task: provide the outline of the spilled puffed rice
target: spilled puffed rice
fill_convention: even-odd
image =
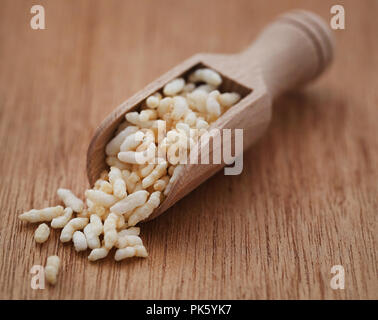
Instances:
[[[46,241],[47,241],[48,238],[50,233],[50,229],[48,225],[45,223],[42,224],[41,223],[35,231],[34,237],[36,242],[38,243],[42,243]]]
[[[66,208],[65,208],[62,215],[55,218],[51,221],[51,227],[54,228],[63,228],[70,220],[72,216],[73,212],[72,208],[68,207]]]
[[[72,238],[74,245],[75,249],[77,252],[81,251],[85,251],[88,247],[87,241],[86,237],[83,232],[79,231],[75,231]]]
[[[57,276],[59,271],[60,263],[60,258],[57,256],[50,256],[47,258],[47,262],[45,268],[45,275],[46,279],[50,284],[55,285],[57,280]]]
[[[117,240],[117,225],[118,217],[115,213],[110,213],[106,219],[104,223],[104,228],[103,226],[104,234],[104,242],[105,248],[109,250],[113,247]]]
[[[120,261],[126,258],[137,257],[146,257],[149,255],[148,254],[144,246],[142,245],[138,245],[133,247],[128,247],[116,250],[115,257],[114,257],[116,261]]]
[[[132,257],[147,257],[148,253],[140,236],[140,229],[134,225],[148,218],[161,203],[169,192],[183,167],[179,162],[182,157],[181,152],[191,150],[205,130],[226,111],[240,100],[240,94],[233,92],[221,92],[219,88],[223,80],[216,71],[206,68],[200,68],[191,73],[187,78],[176,78],[166,84],[162,90],[148,97],[142,104],[140,110],[129,112],[125,115],[125,121],[120,124],[113,137],[105,147],[105,158],[110,170],[102,172],[92,189],[86,190],[84,202],[67,189],[58,189],[57,193],[64,206],[59,206],[25,212],[18,217],[22,220],[33,223],[51,221],[51,229],[61,229],[60,242],[68,242],[72,240],[76,251],[91,250],[87,260],[94,261],[107,257],[110,251],[115,248],[114,260],[118,261]],[[47,259],[46,280],[55,285],[60,262],[58,256],[52,256]],[[42,243],[49,238],[50,228],[44,222],[35,230],[35,241]]]
[[[32,223],[48,221],[50,221],[59,216],[63,214],[63,207],[59,205],[60,206],[46,208],[41,210],[33,209],[20,215],[19,218],[24,221],[26,221]]]
[[[66,207],[70,207],[75,212],[82,212],[84,208],[84,204],[82,200],[76,197],[70,190],[61,188],[57,190],[57,193],[60,199],[62,200]]]
[[[90,217],[90,223],[84,228],[84,232],[87,242],[88,247],[91,249],[100,248],[101,244],[101,242],[99,236],[102,234],[103,230],[103,225],[101,219],[98,215],[94,214],[93,213]]]
[[[105,258],[108,254],[109,250],[103,247],[101,248],[97,248],[93,249],[88,257],[88,260],[91,261],[97,261],[97,260]]]
[[[62,230],[60,238],[61,242],[67,242],[71,240],[75,231],[83,229],[88,223],[88,218],[78,218],[80,217],[72,219],[68,222]]]

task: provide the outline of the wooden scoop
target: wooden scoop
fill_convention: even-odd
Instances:
[[[98,127],[89,146],[87,154],[87,174],[91,187],[103,170],[108,168],[105,162],[105,146],[113,136],[119,124],[125,119],[124,115],[128,112],[139,108],[144,100],[153,93],[162,89],[166,83],[177,77],[185,77],[194,70],[200,67],[208,67],[220,73],[223,79],[220,91],[237,92],[241,95],[242,99],[223,114],[217,121],[212,124],[211,128],[243,129],[244,150],[257,140],[265,131],[271,119],[272,105],[272,100],[280,94],[288,90],[307,83],[320,75],[332,59],[333,43],[331,32],[325,22],[319,17],[311,12],[296,10],[280,16],[271,24],[266,27],[254,43],[243,52],[229,55],[215,54],[197,54],[175,67],[122,104],[109,115]],[[176,181],[165,199],[147,220],[154,219],[223,167],[224,164],[188,164],[183,166]]]

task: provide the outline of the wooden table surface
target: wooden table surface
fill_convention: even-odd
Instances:
[[[0,177],[0,299],[327,299],[378,299],[377,267],[378,157],[377,121],[378,117],[378,42],[377,1],[162,1],[81,1],[2,1],[0,13]],[[87,253],[77,254],[72,246],[58,242],[59,232],[53,231],[47,244],[39,245],[32,240],[35,226],[22,223],[16,217],[24,211],[58,204],[57,187],[67,187],[82,196],[88,186],[85,169],[87,145],[97,125],[112,109],[176,64],[197,52],[234,53],[246,47],[266,23],[283,11],[298,7],[312,10],[329,21],[332,4],[344,4],[347,29],[335,31],[337,50],[334,64],[321,79],[304,90],[288,94],[276,101],[272,123],[266,134],[244,157],[244,170],[240,176],[225,176],[221,172],[194,191],[158,219],[143,225],[142,236],[150,255],[148,259],[133,259],[116,264],[111,256],[100,263],[89,263]],[[31,290],[30,267],[45,263],[47,256],[54,254],[61,256],[62,266],[58,284],[43,290]],[[37,3],[45,6],[47,30],[32,30],[30,8]],[[330,287],[331,267],[340,264],[345,268],[345,290],[334,290]]]

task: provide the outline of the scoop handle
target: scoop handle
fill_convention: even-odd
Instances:
[[[255,68],[256,64],[261,68],[261,71],[269,92],[274,97],[288,90],[305,84],[312,80],[321,74],[331,62],[333,54],[334,42],[332,33],[326,22],[314,13],[302,10],[294,10],[280,16],[273,22],[265,28],[251,46],[241,53],[240,57],[245,64]]]

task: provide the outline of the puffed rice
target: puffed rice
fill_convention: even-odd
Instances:
[[[206,82],[206,83],[214,86],[218,86],[222,83],[222,79],[218,73],[211,69],[205,68],[201,69],[198,69],[193,72],[189,77],[189,81],[192,82]]]
[[[126,223],[125,215],[119,214],[117,214],[118,217],[116,227],[119,230],[123,229],[123,228],[128,226],[127,221]]]
[[[143,178],[149,175],[155,167],[155,164],[148,164],[144,165],[140,168],[139,169],[137,173],[141,178]]]
[[[71,240],[73,235],[75,231],[83,229],[88,223],[89,218],[75,218],[71,220],[64,226],[64,227],[61,232],[60,238],[61,242],[67,242]]]
[[[151,96],[147,98],[146,103],[147,107],[152,108],[150,109],[154,109],[158,107],[159,105],[160,99],[158,97],[154,96]]]
[[[203,91],[207,93],[209,93],[215,90],[216,88],[216,86],[208,84],[204,84],[199,86],[193,91]]]
[[[118,158],[120,161],[135,164],[144,164],[149,162],[155,156],[156,146],[154,143],[151,143],[147,149],[148,150],[140,151],[123,151],[118,153]]]
[[[159,206],[160,202],[160,198],[161,192],[159,191],[154,191],[150,196],[150,197],[147,202],[143,205],[135,209],[130,216],[128,220],[128,225],[130,226],[134,226],[139,222],[147,218],[153,211],[155,209]]]
[[[57,256],[49,256],[47,259],[46,265],[44,270],[46,279],[50,284],[55,285],[57,280],[57,276],[59,272],[60,262],[60,258]]]
[[[84,208],[84,204],[82,200],[76,197],[70,190],[61,188],[57,190],[57,194],[60,199],[62,200],[66,207],[71,207],[74,212],[82,212]]]
[[[172,107],[173,103],[173,99],[171,97],[167,97],[160,100],[159,105],[157,110],[158,112],[158,116],[162,118],[165,114],[169,113]]]
[[[166,173],[166,169],[168,165],[167,161],[163,161],[163,163],[157,164],[153,171],[147,176],[142,180],[142,185],[145,189],[152,185],[161,177]]]
[[[74,245],[75,249],[77,252],[81,251],[85,251],[88,247],[86,237],[83,232],[79,231],[75,231],[72,238]]]
[[[140,228],[138,227],[132,227],[119,231],[118,236],[118,237],[122,237],[128,235],[134,235],[139,236],[140,232]]]
[[[20,215],[19,217],[22,221],[26,221],[32,223],[48,221],[50,221],[59,216],[63,214],[63,207],[59,205],[59,206],[45,208],[43,209],[33,209]]]
[[[110,207],[117,202],[117,198],[114,196],[106,193],[100,190],[87,190],[85,193],[86,197],[90,199],[93,203],[100,205],[107,208]]]
[[[104,228],[103,226],[104,232],[104,244],[106,249],[110,250],[115,244],[117,240],[118,234],[116,228],[117,230],[117,224],[118,216],[114,213],[110,213],[106,219],[104,223]]]
[[[232,92],[234,93],[223,93],[219,95],[218,100],[222,107],[226,107],[229,108],[240,100],[240,96],[238,93]]]
[[[133,172],[126,178],[127,191],[129,194],[133,193],[136,185],[140,180],[140,179],[139,175],[135,172]]]
[[[206,106],[208,113],[209,113],[217,118],[218,117],[220,116],[221,112],[221,108],[219,103],[217,100],[220,94],[218,90],[215,90],[210,93],[209,94],[206,102]]]
[[[141,122],[145,122],[151,120],[156,120],[157,116],[157,112],[154,110],[142,110],[139,115],[139,119]]]
[[[172,96],[176,95],[181,91],[184,89],[185,84],[185,80],[182,78],[176,78],[168,83],[164,86],[163,93],[167,96]]]
[[[196,90],[191,93],[187,95],[187,99],[190,106],[196,111],[198,111],[202,113],[206,112],[206,105],[208,93],[206,91],[200,90]]]
[[[135,235],[129,235],[119,236],[119,233],[118,236],[117,241],[115,245],[118,248],[124,248],[128,246],[132,246],[141,245],[143,244],[141,239],[139,236]]]
[[[103,230],[103,225],[101,219],[98,215],[94,214],[93,213],[90,217],[90,222],[84,229],[84,234],[85,234],[88,246],[91,249],[99,248],[101,246],[101,242],[99,236],[102,234]]]
[[[109,156],[106,158],[106,162],[109,167],[115,166],[116,167],[122,170],[129,169],[129,165],[125,163],[120,161],[117,157],[113,156]]]
[[[152,126],[153,122],[154,121],[141,121],[140,116],[138,112],[130,112],[126,114],[125,117],[127,121],[142,128],[147,128]]]
[[[148,255],[147,251],[143,245],[138,245],[134,247],[127,247],[119,249],[117,249],[115,254],[114,258],[116,261],[120,261],[127,258],[136,257],[147,257]]]
[[[84,251],[90,247],[89,262],[105,258],[113,247],[117,247],[113,258],[117,261],[132,257],[147,257],[148,253],[140,236],[140,228],[134,226],[149,217],[169,193],[182,172],[183,166],[179,161],[185,159],[186,153],[181,154],[182,150],[189,152],[214,121],[242,98],[236,92],[220,92],[219,87],[223,80],[216,71],[206,68],[196,70],[189,75],[187,81],[183,78],[176,78],[166,84],[162,90],[151,95],[142,103],[139,111],[125,113],[125,121],[119,124],[115,131],[114,136],[105,147],[105,156],[109,170],[102,171],[93,188],[85,191],[85,204],[68,189],[57,189],[58,196],[63,201],[66,208],[59,206],[25,212],[19,216],[20,220],[31,222],[51,221],[51,228],[62,228],[60,239],[63,243],[72,240],[76,251]],[[46,277],[49,277],[51,283],[55,283],[59,265],[59,257],[53,256],[48,259]],[[43,223],[35,230],[35,241],[42,242],[47,240],[50,230],[47,224]]]
[[[89,206],[88,211],[90,215],[90,216],[94,214],[100,217],[101,217],[107,214],[109,209],[106,208],[98,204],[91,204],[93,205]]]
[[[112,184],[111,184],[107,181],[102,179],[98,179],[95,184],[94,187],[95,190],[99,190],[109,194],[112,194],[113,192],[113,188]],[[94,204],[93,203],[91,200],[87,199],[87,203],[88,207],[90,207]],[[91,204],[88,204],[88,202],[89,200]]]
[[[136,126],[128,126],[112,139],[107,145],[105,151],[108,156],[115,156],[120,151],[120,147],[123,142],[129,135],[133,134],[139,130],[140,129]]]
[[[162,177],[154,183],[153,187],[155,191],[163,191],[167,185],[169,181],[169,176],[165,175],[166,176]]]
[[[109,173],[109,180],[112,186],[113,192],[114,195],[118,198],[123,198],[127,195],[126,188],[126,184],[123,178],[123,176],[121,170],[116,167],[111,167]]]
[[[110,208],[111,212],[113,212],[119,214],[125,214],[146,203],[149,193],[145,190],[141,190],[133,193],[129,195],[129,196],[118,202]]]
[[[97,260],[105,258],[108,255],[109,251],[109,250],[103,247],[99,248],[97,248],[93,249],[88,257],[88,260],[91,261],[97,261]]]
[[[68,207],[66,208],[65,208],[62,215],[55,218],[51,221],[51,227],[54,228],[62,228],[68,223],[72,216],[73,212],[72,208]]]
[[[120,151],[128,151],[135,150],[137,146],[139,146],[141,143],[143,139],[145,134],[140,130],[139,130],[132,134],[131,134],[125,138],[123,142],[120,146]]]
[[[50,229],[46,223],[41,223],[35,231],[34,237],[36,242],[39,243],[43,243],[43,242],[47,241],[48,238],[50,233]]]
[[[173,99],[173,109],[171,113],[171,116],[173,120],[178,120],[182,118],[186,113],[188,110],[188,104],[185,98],[180,96],[175,96]]]

